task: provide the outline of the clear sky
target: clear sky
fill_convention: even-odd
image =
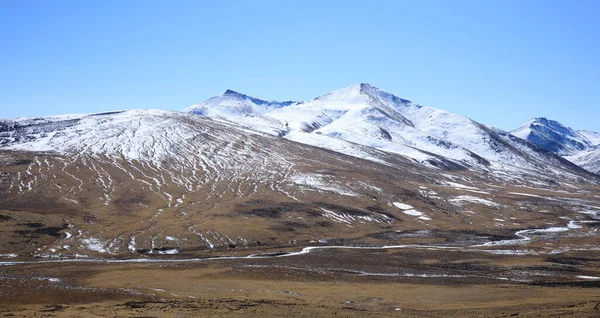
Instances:
[[[365,81],[417,103],[461,114],[486,124],[510,130],[533,117],[548,117],[578,129],[600,130],[600,1],[505,0],[379,1],[324,0],[320,1],[234,1],[70,0],[37,1],[0,1],[0,118],[107,111],[118,109],[151,108],[179,110],[230,89],[275,100],[307,100],[332,90]]]

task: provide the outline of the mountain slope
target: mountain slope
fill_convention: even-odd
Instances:
[[[584,130],[578,130],[578,133],[584,136],[592,145],[596,145],[596,146],[600,145],[600,133]]]
[[[558,122],[544,118],[534,118],[513,131],[512,134],[539,146],[544,149],[564,157],[570,161],[587,170],[596,173],[600,173],[600,134],[593,132],[581,130],[577,131]]]
[[[307,241],[334,233],[350,237],[365,230],[401,222],[402,212],[391,204],[397,201],[414,202],[411,183],[431,183],[439,178],[433,172],[425,170],[408,160],[359,145],[340,143],[343,147],[372,160],[366,161],[187,113],[152,110],[135,110],[97,114],[28,118],[0,121],[0,221],[11,230],[0,232],[0,241],[10,241],[15,244],[0,246],[0,254],[23,253],[40,257],[71,257],[94,254],[158,254],[214,250],[287,243],[291,240]],[[426,212],[436,208],[431,202],[417,204]],[[41,236],[30,225],[52,235]]]
[[[476,229],[500,229],[505,226],[547,227],[549,223],[565,226],[562,217],[595,214],[597,203],[589,201],[599,179],[557,156],[541,150],[514,136],[465,119],[415,105],[369,87],[353,87],[303,104],[307,110],[294,104],[272,110],[278,112],[288,107],[299,116],[290,118],[282,137],[245,128],[227,121],[188,113],[154,110],[137,110],[95,114],[0,120],[0,254],[26,258],[146,258],[177,254],[186,257],[258,253],[262,250],[294,249],[319,242],[330,244],[384,245],[399,231],[446,229],[472,231]],[[456,144],[473,131],[486,138],[481,147],[492,146],[528,164],[532,168],[511,166],[489,161]],[[434,150],[450,149],[472,161],[452,159],[405,144],[411,136],[422,136],[426,140],[424,129],[440,135],[449,130],[453,142],[441,140]],[[428,157],[427,162],[367,146],[374,141],[381,141],[381,149],[397,144],[399,149]],[[320,108],[332,122],[305,132],[300,129]],[[351,136],[350,141],[335,137],[335,133]],[[393,143],[396,138],[405,138],[402,143]]]
[[[575,168],[567,162],[511,137],[508,133],[480,124],[462,116],[437,109],[418,105],[368,84],[363,83],[328,93],[309,101],[293,103],[256,112],[248,112],[241,116],[230,116],[220,110],[237,101],[237,97],[233,98],[224,95],[212,98],[202,104],[217,113],[219,118],[253,129],[280,135],[288,139],[333,150],[340,151],[336,143],[342,140],[405,156],[429,167],[459,167],[484,171],[503,169],[508,166],[520,169],[544,171],[552,170],[561,171],[570,171]],[[193,107],[187,111],[212,117],[209,111],[198,112]],[[445,158],[448,162],[440,163],[438,158]],[[244,98],[244,102],[257,102]],[[258,104],[266,103],[259,100]]]
[[[569,156],[565,156],[566,159],[578,165],[587,170],[595,173],[600,175],[600,145],[595,147]]]

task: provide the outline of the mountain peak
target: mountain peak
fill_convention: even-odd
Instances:
[[[234,97],[248,97],[247,95],[240,93],[230,89],[228,89],[221,95],[225,96]]]
[[[377,88],[372,85],[368,83],[359,83],[361,84],[356,84],[362,89],[370,89]]]
[[[360,94],[367,95],[371,96],[373,94],[380,89],[367,83],[360,83],[358,85],[360,89]]]
[[[531,122],[531,125],[536,124],[538,124],[547,127],[551,129],[563,131],[570,134],[574,134],[575,132],[574,130],[557,121],[549,119],[545,117],[536,117],[538,118],[534,118]]]
[[[362,83],[352,85],[341,89],[335,90],[315,98],[315,100],[325,102],[343,102],[353,104],[358,104],[376,100],[384,103],[385,104],[393,104],[398,105],[402,104],[407,105],[412,103],[411,101],[404,99],[368,83]],[[422,107],[418,105],[413,105],[417,107]]]
[[[538,117],[530,120],[512,132],[512,134],[520,138],[528,141],[556,154],[563,156],[568,155],[572,155],[578,152],[588,149],[593,143],[586,136],[559,122],[542,117]]]
[[[528,121],[514,131],[519,131],[527,129],[539,130],[541,129],[548,130],[552,130],[559,131],[566,134],[575,134],[576,132],[572,129],[557,121],[549,119],[545,117],[537,117]]]
[[[378,88],[368,83],[358,83],[360,84],[355,84],[345,88],[339,89],[341,90],[354,91],[360,94],[367,94],[372,91],[378,89]]]
[[[235,99],[240,100],[247,100],[253,103],[258,104],[272,103],[273,102],[259,97],[258,97],[242,93],[229,89],[227,89],[221,96]]]
[[[546,124],[561,124],[556,121],[552,120],[551,120],[545,117],[537,117],[533,119],[532,118],[532,122],[534,122]]]
[[[327,101],[338,100],[351,101],[355,101],[362,100],[366,97],[375,97],[379,89],[367,83],[359,83],[343,88],[332,91],[318,97],[314,100]]]

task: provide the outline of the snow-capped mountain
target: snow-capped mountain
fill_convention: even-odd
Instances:
[[[69,222],[64,228],[66,234],[55,247],[42,242],[37,250],[23,244],[27,251],[36,255],[86,253],[177,253],[172,246],[175,236],[179,246],[187,245],[204,249],[223,248],[228,249],[277,236],[278,229],[290,227],[288,217],[278,217],[286,213],[307,212],[311,215],[297,215],[297,219],[326,223],[302,225],[313,234],[319,230],[323,238],[332,228],[328,222],[331,217],[339,218],[336,211],[347,211],[335,202],[343,201],[354,207],[353,214],[339,226],[343,230],[396,222],[395,218],[366,207],[374,205],[371,198],[377,195],[389,207],[400,190],[384,178],[369,180],[367,176],[379,174],[394,175],[397,183],[413,180],[434,180],[434,170],[423,171],[415,162],[366,147],[342,141],[339,145],[368,160],[363,160],[208,118],[188,113],[158,110],[132,110],[88,115],[70,115],[0,120],[0,206],[4,209],[45,209],[44,223],[65,222],[62,218],[53,219],[52,215],[67,213]],[[263,215],[268,222],[252,222]],[[312,205],[313,200],[328,210]],[[294,238],[287,236],[282,243]]]
[[[194,114],[237,122],[241,121],[246,123],[250,127],[255,129],[272,133],[277,133],[282,130],[281,123],[275,121],[268,117],[263,117],[262,115],[277,109],[295,104],[297,102],[289,101],[281,102],[264,100],[256,97],[236,92],[228,89],[221,95],[213,97],[206,101],[198,103],[187,108],[183,111]]]
[[[575,130],[556,121],[543,118],[534,118],[513,131],[512,134],[565,158],[589,171],[596,173],[600,173],[600,133],[583,130]]]
[[[305,134],[315,137],[312,142],[338,147],[337,152],[288,140],[277,135],[250,130],[230,123],[188,113],[157,110],[132,110],[106,113],[0,120],[0,203],[1,209],[18,211],[18,221],[4,227],[17,226],[22,233],[32,233],[26,224],[46,224],[55,235],[32,245],[29,236],[21,236],[18,244],[8,248],[36,257],[57,258],[81,255],[173,254],[263,246],[270,244],[277,246],[298,240],[307,242],[333,235],[347,237],[396,224],[445,224],[448,213],[462,211],[462,205],[450,205],[448,199],[464,200],[462,185],[454,181],[470,182],[470,189],[492,199],[486,184],[498,187],[505,179],[473,174],[468,170],[440,172],[423,166],[407,158],[343,140],[318,134]],[[515,184],[530,186],[535,177],[522,177]],[[440,164],[452,168],[452,161],[430,154]],[[478,212],[495,213],[496,207],[484,205]],[[0,230],[0,239],[12,232]],[[479,204],[476,198],[467,198],[472,204]],[[494,217],[490,214],[481,220],[490,221]]]
[[[569,163],[528,144],[506,132],[476,122],[466,117],[430,107],[422,106],[365,83],[333,91],[306,102],[279,102],[265,101],[229,91],[222,95],[186,109],[188,112],[227,120],[233,123],[264,132],[277,134],[291,140],[337,151],[344,152],[339,145],[340,140],[406,156],[426,166],[437,166],[441,164],[435,159],[442,157],[463,168],[486,170],[507,166],[529,169],[544,169],[553,165],[569,165]],[[239,105],[243,105],[244,112],[237,111]],[[232,104],[236,111],[231,111]]]
[[[577,131],[556,121],[541,117],[535,118],[527,122],[510,133],[516,136],[539,146],[547,150],[562,156],[572,155],[588,149],[592,148],[600,143],[600,134],[587,131]]]
[[[538,222],[547,223],[548,219],[523,213],[521,209],[538,209],[540,198],[573,189],[581,189],[582,196],[600,183],[600,178],[556,155],[502,131],[480,124],[462,116],[418,105],[366,84],[359,84],[323,95],[307,102],[269,102],[230,91],[201,105],[204,116],[193,113],[156,110],[134,110],[104,113],[0,120],[0,207],[14,212],[15,220],[4,228],[17,227],[21,233],[37,234],[25,224],[45,224],[55,235],[32,245],[30,237],[21,235],[16,247],[10,246],[6,254],[20,248],[35,257],[76,257],[82,255],[174,254],[264,246],[293,246],[298,240],[304,244],[330,238],[354,238],[402,224],[402,228],[490,227],[501,217],[507,216]],[[11,233],[0,230],[0,239]]]
[[[156,110],[137,110],[84,115],[68,115],[34,118],[22,118],[0,121],[0,148],[11,150],[96,155],[117,159],[148,161],[157,166],[169,163],[184,169],[194,169],[203,164],[236,167],[225,163],[247,155],[224,150],[240,150],[227,148],[216,151],[217,157],[203,157],[204,152],[239,139],[236,134],[267,134],[271,140],[288,140],[387,165],[395,165],[399,162],[414,162],[433,169],[454,170],[470,170],[486,173],[501,179],[518,177],[523,180],[532,175],[546,175],[548,180],[560,179],[557,175],[574,177],[582,173],[572,163],[508,133],[476,122],[463,116],[420,105],[364,83],[333,91],[306,102],[286,102],[268,101],[229,90],[223,94],[188,108],[185,113]],[[215,142],[207,144],[207,133],[203,126],[220,126],[222,132],[211,135]],[[199,164],[193,156],[201,156]]]
[[[296,103],[292,101],[281,102],[264,100],[253,96],[242,94],[228,89],[222,95],[214,97],[204,102],[191,106],[184,111],[195,113],[201,115],[225,116],[227,117],[249,115],[258,115],[266,113],[272,110],[287,106]]]

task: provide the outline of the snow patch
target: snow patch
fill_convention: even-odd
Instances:
[[[81,243],[85,244],[87,249],[101,253],[110,253],[110,249],[106,248],[107,243],[99,239],[95,238],[84,238],[86,239],[81,239]]]
[[[331,180],[328,180],[327,176],[319,174],[299,174],[291,177],[290,180],[294,183],[298,185],[304,185],[319,190],[332,192],[343,195],[348,196],[357,196],[359,195],[343,186],[338,184]]]
[[[165,255],[175,255],[180,253],[179,249],[174,248],[172,249],[160,250],[159,249],[158,254]]]
[[[398,202],[393,202],[393,205],[400,209],[405,210],[413,209],[413,206],[406,204]]]
[[[423,213],[415,210],[413,209],[409,209],[411,210],[405,210],[402,212],[408,215],[415,216],[423,216]]]
[[[492,201],[473,196],[466,195],[462,195],[453,198],[448,201],[456,205],[461,206],[465,204],[466,203],[474,203],[481,204],[492,207],[497,207],[501,206],[499,204]]]
[[[398,202],[393,202],[392,204],[396,207],[402,210],[403,213],[412,216],[419,217],[417,218],[424,221],[428,221],[432,219],[431,218],[423,213],[416,210],[415,210],[413,206],[406,204]]]

